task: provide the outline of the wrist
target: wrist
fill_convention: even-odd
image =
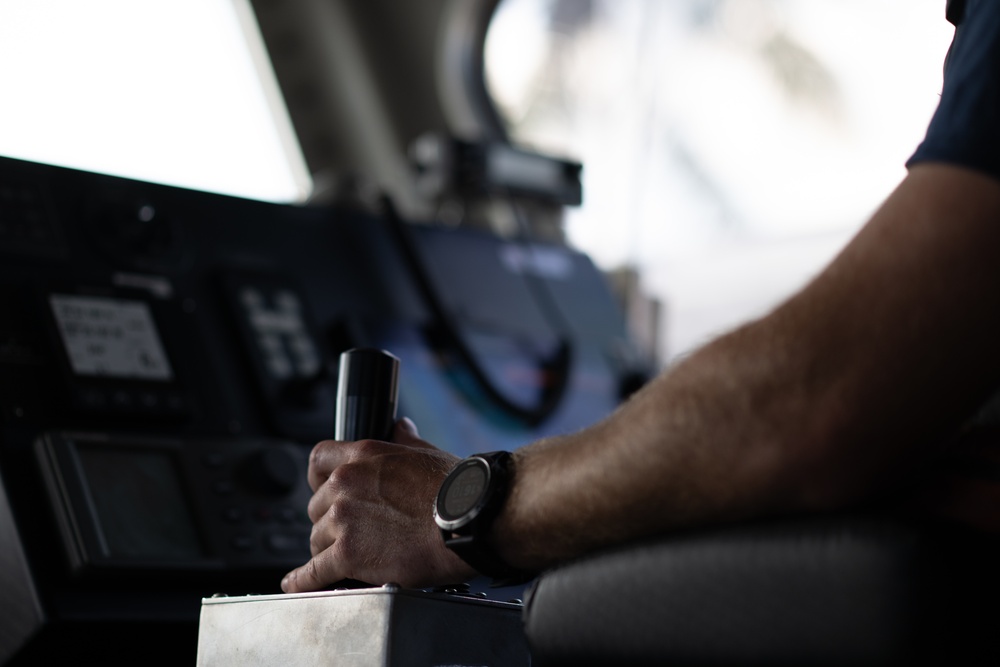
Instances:
[[[513,479],[513,456],[508,452],[490,452],[469,457],[456,465],[443,482],[435,502],[434,517],[444,543],[450,550],[477,571],[494,579],[494,585],[519,583],[532,578],[533,572],[511,566],[500,554],[493,524],[506,503]]]
[[[537,524],[538,513],[531,511],[532,503],[540,500],[537,495],[533,498],[529,497],[531,484],[530,479],[535,471],[531,470],[533,459],[531,447],[513,451],[512,473],[509,483],[506,501],[494,521],[490,531],[486,538],[503,561],[518,569],[539,572],[552,564],[547,557],[546,548],[548,540],[544,537],[548,532]]]

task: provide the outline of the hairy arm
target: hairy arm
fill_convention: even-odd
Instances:
[[[758,516],[844,507],[906,482],[948,434],[1000,380],[1000,182],[974,172],[940,164],[917,165],[861,232],[817,278],[772,313],[714,341],[660,376],[605,420],[579,433],[541,441],[516,451],[512,490],[491,536],[498,551],[511,565],[538,570],[597,548],[682,527]],[[455,581],[473,573],[444,547],[431,516],[431,500],[452,460],[412,434],[401,433],[403,450],[384,443],[319,443],[310,466],[314,558],[283,581],[285,591],[310,590],[344,577],[422,585]]]
[[[948,434],[1000,381],[1000,182],[974,172],[940,164],[917,165],[853,241],[813,282],[770,314],[714,341],[664,373],[606,420],[578,434],[534,444],[517,452],[513,493],[493,530],[498,551],[514,566],[541,568],[599,547],[684,526],[773,514],[843,507],[905,483]]]

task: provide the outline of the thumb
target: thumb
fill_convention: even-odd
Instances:
[[[406,445],[419,445],[426,446],[430,444],[420,439],[419,433],[417,427],[413,421],[407,417],[403,417],[395,422],[392,438],[394,443]]]

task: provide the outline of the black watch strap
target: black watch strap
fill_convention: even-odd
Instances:
[[[435,517],[446,546],[480,573],[492,578],[494,586],[511,585],[527,581],[534,577],[534,573],[523,571],[508,565],[495,551],[487,536],[507,497],[511,472],[512,454],[502,451],[475,455],[464,460],[455,467],[443,484],[435,506]],[[470,467],[488,470],[487,480],[478,501],[462,511],[450,506],[446,499],[453,482],[460,487],[464,486],[458,478]]]
[[[484,548],[483,540],[477,540],[473,535],[458,535],[444,538],[445,544],[463,560],[479,572],[491,578],[493,587],[512,585],[526,582],[534,578],[535,574],[514,568],[505,562],[489,548]]]

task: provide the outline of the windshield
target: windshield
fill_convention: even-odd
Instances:
[[[83,3],[58,0],[0,3],[0,155],[180,186],[273,201],[303,201],[313,187],[247,0],[90,0]]]
[[[939,0],[504,0],[497,9],[486,42],[486,81],[514,142],[582,160],[584,167],[584,206],[568,212],[567,237],[604,267],[637,266],[648,289],[665,303],[664,358],[683,353],[709,336],[771,308],[829,260],[904,175],[904,163],[920,141],[938,99],[944,55],[953,33]]]

